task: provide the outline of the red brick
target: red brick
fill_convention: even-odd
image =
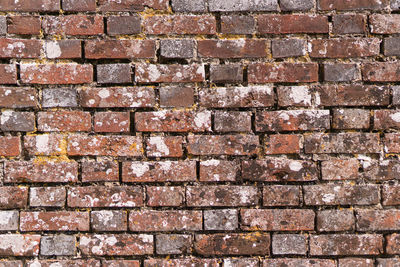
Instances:
[[[19,260],[6,260],[1,262],[0,261],[0,266],[3,267],[23,267],[23,262]]]
[[[102,260],[102,266],[105,267],[119,267],[123,266],[136,267],[140,267],[140,261],[138,260]]]
[[[266,136],[265,143],[265,154],[296,154],[300,153],[300,149],[301,135],[287,134],[283,134],[279,135],[270,135]]]
[[[181,254],[187,254],[191,252],[192,242],[192,236],[190,235],[176,234],[158,234],[156,237],[156,253],[160,255]]]
[[[336,184],[321,184],[317,185],[313,185],[303,186],[303,193],[304,201],[306,205],[324,206],[333,205],[373,205],[379,203],[379,186],[371,184],[367,185]]]
[[[251,58],[266,57],[269,49],[269,41],[264,40],[239,39],[235,40],[198,40],[198,53],[199,57],[210,58]]]
[[[68,131],[72,132],[79,131],[91,131],[91,115],[89,112],[77,111],[49,111],[47,112],[39,112],[37,115],[38,130],[46,132],[63,131]]]
[[[351,38],[347,39],[337,38],[335,39],[316,39],[310,41],[311,46],[309,49],[309,53],[311,57],[320,58],[348,58],[367,57],[379,55],[380,51],[380,44],[381,40],[376,38]]]
[[[399,254],[400,252],[400,246],[399,248],[400,240],[400,235],[396,233],[394,233],[387,236],[386,237],[386,252],[389,254]]]
[[[257,258],[252,258],[248,257],[250,258],[224,258],[223,262],[223,266],[235,266],[246,267],[244,266],[251,267],[258,267],[260,266],[259,259]]]
[[[269,185],[263,187],[263,206],[296,206],[300,205],[300,187],[293,185]]]
[[[57,155],[61,155],[66,153],[64,146],[65,146],[65,136],[61,134],[44,134],[40,135],[28,135],[24,136],[24,147],[28,153],[28,154],[33,155],[44,155],[48,156]]]
[[[382,185],[382,204],[385,206],[400,205],[400,186],[398,185],[390,185],[384,184],[386,185]]]
[[[320,0],[319,2],[318,9],[327,11],[328,10],[346,11],[351,10],[381,10],[388,6],[388,0],[366,0],[358,1],[338,0]]]
[[[277,82],[286,83],[309,82],[314,82],[318,81],[318,65],[315,63],[251,63],[248,68],[248,82],[253,83],[266,83]]]
[[[373,259],[355,258],[342,258],[338,260],[339,262],[339,267],[351,267],[355,266],[366,267],[373,267],[374,265],[374,261]]]
[[[328,33],[329,31],[328,16],[317,15],[297,14],[296,15],[288,14],[279,15],[273,14],[264,14],[257,17],[258,23],[257,31],[262,34],[280,34],[303,33]]]
[[[375,261],[377,262],[377,267],[396,267],[396,265],[400,264],[400,259],[398,258],[379,258]]]
[[[166,34],[170,35],[171,34],[216,34],[216,20],[214,16],[204,15],[157,15],[155,16],[151,16],[144,19],[142,25],[143,25],[144,33],[149,34],[159,35]]]
[[[243,15],[230,15],[228,16],[221,16],[221,33],[226,34],[253,34],[255,30],[255,26],[256,22],[254,17],[253,16]]]
[[[62,0],[62,7],[64,11],[73,11],[77,12],[82,11],[96,11],[96,0],[78,0],[80,1],[72,0]]]
[[[305,209],[286,209],[282,210],[276,209],[241,209],[241,229],[246,230],[278,231],[309,231],[314,229],[314,219],[315,215],[313,210]]]
[[[153,207],[175,206],[176,207],[183,205],[185,198],[185,191],[184,187],[172,186],[146,186],[147,201],[147,205]]]
[[[183,150],[182,145],[184,141],[183,136],[151,136],[146,139],[146,153],[147,157],[179,157],[183,156]]]
[[[68,194],[67,201],[69,207],[136,207],[143,206],[143,192],[140,187],[128,186],[87,186],[85,187],[72,187],[68,190]]]
[[[5,0],[7,1],[2,1],[0,4],[0,11],[6,11],[27,12],[39,12],[37,11],[46,12],[58,12],[60,8],[60,4],[58,0],[24,0],[16,2],[11,0]]]
[[[28,201],[28,189],[27,187],[15,186],[16,187],[10,186],[0,186],[0,209],[26,208]]]
[[[60,211],[49,211],[45,212],[37,211],[33,212],[25,211],[20,212],[20,230],[23,231],[89,231],[89,212]]]
[[[193,105],[194,103],[194,89],[190,86],[164,86],[160,88],[159,87],[160,95],[160,106],[163,107],[189,107]]]
[[[330,231],[351,231],[355,229],[355,217],[353,211],[349,209],[341,209],[339,210],[322,210],[317,212],[317,230],[321,232]]]
[[[73,156],[78,155],[89,156],[87,155],[98,156],[130,156],[134,157],[141,156],[143,153],[142,141],[141,137],[133,136],[120,136],[116,135],[110,136],[102,136],[98,135],[94,136],[83,135],[73,134],[68,137],[68,145],[67,150],[69,155]]]
[[[374,113],[374,129],[380,130],[393,129],[400,129],[400,112],[397,112],[397,110],[389,110],[385,109],[387,110],[375,110]]]
[[[400,153],[400,135],[397,133],[385,133],[384,140],[384,145],[385,143],[384,150],[387,153]]]
[[[369,110],[361,109],[334,109],[333,111],[332,128],[337,129],[368,129],[370,126],[370,117],[371,113]]]
[[[195,240],[195,250],[198,254],[207,256],[216,255],[264,255],[269,255],[270,242],[270,237],[269,233],[237,233],[225,234],[219,233],[217,234],[202,234],[196,235]]]
[[[46,41],[45,45],[45,49],[46,57],[51,59],[56,58],[62,59],[81,58],[81,41],[79,40],[59,40],[57,41]]]
[[[118,210],[101,210],[99,211],[92,211],[91,214],[91,224],[93,231],[97,232],[108,231],[126,231],[127,229],[127,212],[122,210],[116,211]]]
[[[327,259],[318,259],[310,258],[312,259],[291,258],[275,258],[273,259],[264,259],[263,262],[263,267],[278,267],[282,266],[289,267],[295,267],[299,266],[306,267],[313,267],[317,266],[324,267],[337,267],[336,262],[335,260]]]
[[[314,162],[310,161],[295,160],[282,158],[274,158],[270,157],[263,160],[254,160],[242,161],[242,178],[246,180],[257,181],[269,181],[273,182],[280,181],[313,181],[318,179],[318,172],[316,164]]]
[[[33,40],[20,39],[0,38],[0,58],[39,58],[41,53],[42,47],[41,41],[32,39]]]
[[[0,156],[11,157],[15,157],[20,155],[21,151],[21,142],[19,137],[9,136],[1,136],[0,139]]]
[[[155,57],[156,44],[154,40],[86,40],[85,43],[85,57],[91,59],[122,59],[145,58],[151,58]]]
[[[37,92],[35,88],[13,87],[0,87],[0,107],[11,108],[27,108],[31,107],[33,108],[37,107],[38,103],[37,104],[38,99]]]
[[[3,110],[0,117],[0,129],[5,132],[31,132],[35,130],[35,114],[32,112],[21,112],[9,110]]]
[[[75,15],[69,15],[65,16],[44,16],[42,24],[43,30],[45,34],[56,35],[69,35],[73,36],[78,35],[98,35],[103,33],[104,31],[103,16]]]
[[[50,267],[54,266],[65,267],[78,267],[82,266],[91,267],[100,267],[101,265],[99,260],[91,259],[82,260],[78,259],[74,260],[39,260],[37,259],[33,261],[27,261],[27,267],[34,267],[40,264],[39,266],[44,267]]]
[[[142,11],[147,7],[158,10],[167,10],[169,1],[167,0],[126,0],[121,2],[112,0],[99,0],[98,3],[101,12],[102,11]]]
[[[106,88],[86,88],[80,91],[80,103],[83,107],[100,108],[129,107],[151,107],[155,106],[155,96],[154,89],[150,87],[110,87]]]
[[[157,259],[154,258],[150,259],[145,259],[144,262],[144,266],[149,267],[157,267],[161,266],[166,267],[182,267],[195,266],[214,267],[218,267],[219,263],[217,259],[211,259],[199,258],[187,257],[189,258]]]
[[[30,190],[30,206],[33,207],[64,207],[66,196],[66,189],[63,187],[31,187]]]
[[[383,231],[392,230],[396,231],[400,229],[400,211],[395,209],[376,210],[362,209],[356,210],[357,228],[358,231]]]
[[[82,169],[82,182],[88,182],[109,181],[119,181],[119,167],[117,161],[111,161],[105,160],[107,161],[84,161],[81,163]]]
[[[33,84],[76,84],[91,83],[93,80],[93,66],[88,64],[83,64],[83,65],[71,63],[65,64],[20,64],[21,72],[21,79],[22,83]]]
[[[172,182],[195,181],[196,179],[196,161],[156,161],[152,162],[134,161],[131,162],[123,162],[122,171],[122,178],[123,182]]]
[[[2,234],[0,237],[0,256],[38,256],[39,252],[39,244],[41,239],[41,235],[19,234]]]
[[[194,231],[202,229],[202,212],[195,210],[140,210],[138,211],[131,211],[129,215],[129,229],[132,231],[148,232],[159,231]]]
[[[94,131],[97,132],[129,132],[130,128],[130,113],[128,112],[96,112],[94,118]]]
[[[378,34],[393,34],[400,33],[400,15],[398,14],[373,14],[369,16],[369,21],[370,25],[371,33]]]
[[[354,180],[358,178],[359,163],[357,159],[334,159],[321,162],[321,172],[323,180]]]
[[[60,161],[34,160],[32,161],[9,161],[5,163],[4,170],[4,181],[10,183],[22,183],[20,182],[29,183],[61,183],[76,182],[78,179],[78,163],[74,161]]]
[[[107,255],[111,256],[115,255],[122,256],[141,255],[152,254],[153,252],[154,241],[152,235],[136,234],[106,234],[102,235],[98,234],[90,235],[92,234],[86,234],[80,236],[79,248],[83,255],[91,255],[102,256]]]
[[[376,62],[372,63],[366,63],[362,64],[362,74],[363,78],[365,81],[374,82],[391,82],[400,81],[400,78],[398,74],[400,71],[400,63],[396,62]]]
[[[215,111],[214,116],[214,130],[218,132],[251,132],[251,118],[252,114],[250,112],[228,111]]]
[[[141,20],[139,16],[132,15],[134,16],[111,16],[107,17],[107,34],[110,35],[135,34],[139,34],[141,31]]]
[[[392,180],[397,179],[400,174],[400,162],[396,160],[390,160],[392,159],[384,160],[372,160],[367,157],[362,161],[363,169],[363,178],[365,179],[379,181]],[[359,157],[362,159],[364,158]]]
[[[153,64],[137,64],[135,70],[135,78],[136,82],[141,83],[174,83],[197,82],[203,82],[205,79],[205,72],[203,64],[198,64],[184,65],[172,64],[168,65],[164,64],[159,65]]]
[[[213,159],[211,160],[200,161],[200,181],[204,182],[221,181],[230,181],[235,182],[239,177],[240,173],[240,163],[236,161],[218,160]]]
[[[254,155],[258,153],[259,149],[259,137],[254,135],[188,135],[188,153],[194,155]]]
[[[144,132],[198,132],[211,131],[211,111],[192,112],[182,111],[177,111],[161,110],[163,111],[149,112],[135,112],[135,127],[137,131]]]
[[[366,24],[366,18],[368,18],[364,15],[358,14],[339,14],[333,16],[333,25],[332,32],[335,34],[363,34],[367,31]]]
[[[40,33],[41,27],[41,20],[39,16],[10,16],[9,19],[7,27],[7,32],[11,34],[30,35],[36,35]],[[26,26],[29,25],[29,27]]]

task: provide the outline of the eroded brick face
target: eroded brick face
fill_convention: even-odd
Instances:
[[[0,0],[0,267],[359,267],[400,267],[400,159],[400,36],[400,0]]]

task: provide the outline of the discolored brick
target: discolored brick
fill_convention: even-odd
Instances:
[[[307,235],[297,234],[274,234],[272,237],[272,253],[275,255],[306,255],[307,251],[308,251],[307,240]]]
[[[328,17],[320,15],[296,14],[295,15],[289,14],[282,14],[278,15],[274,14],[263,14],[257,16],[258,25],[257,29],[260,34],[280,34],[303,33],[325,33],[329,32]]]
[[[220,160],[212,159],[210,160],[200,161],[200,181],[206,182],[211,181],[236,181],[239,177],[240,173],[240,163],[236,161]]]
[[[278,11],[278,0],[271,0],[262,2],[242,0],[233,0],[223,1],[213,0],[209,0],[209,12],[215,12],[219,11],[224,12],[236,12],[243,11],[241,12],[262,11]]]
[[[127,212],[122,210],[121,211],[111,210],[101,210],[99,211],[92,211],[91,214],[91,224],[93,231],[97,232],[110,231],[126,231],[127,229]]]
[[[101,84],[118,84],[131,83],[132,81],[132,77],[131,79],[132,74],[131,67],[129,64],[101,64],[97,65],[97,82]]]
[[[295,154],[300,153],[301,147],[300,148],[301,139],[301,135],[287,134],[280,134],[278,135],[268,135],[265,139],[265,154]]]
[[[258,58],[267,56],[267,50],[269,47],[269,42],[264,39],[259,40],[245,39],[240,39],[234,40],[198,40],[198,56],[202,58]]]
[[[204,229],[207,230],[222,230],[226,231],[230,230],[234,230],[238,229],[238,214],[237,210],[233,209],[223,209],[221,210],[205,210],[204,213]]]
[[[214,16],[206,15],[157,15],[145,18],[142,24],[144,31],[144,33],[154,35],[172,34],[181,35],[186,34],[184,35],[192,34],[190,35],[201,34],[216,34],[216,20]]]
[[[229,83],[242,82],[243,80],[243,67],[240,65],[228,64],[230,65],[214,65],[214,64],[210,66],[210,81],[217,83]]]
[[[368,129],[370,126],[370,117],[371,113],[369,110],[361,109],[334,109],[333,111],[332,128],[337,129]]]
[[[355,229],[355,218],[354,214],[352,210],[344,209],[339,210],[322,210],[317,212],[317,227],[318,231],[323,232],[329,232],[350,231]]]
[[[170,206],[179,207],[184,203],[185,199],[185,191],[183,187],[175,186],[146,186],[147,204],[149,206],[159,207]]]
[[[46,57],[50,59],[66,59],[81,58],[82,54],[81,53],[81,41],[79,40],[60,40],[56,41],[46,41],[44,50],[45,48]]]
[[[183,148],[182,146],[184,141],[183,137],[179,136],[152,136],[146,139],[146,155],[149,157],[179,157],[183,156]]]
[[[214,114],[214,130],[218,132],[251,132],[251,112],[225,111],[216,111]]]
[[[115,40],[109,39],[111,40],[86,40],[84,45],[85,53],[85,57],[89,59],[123,59],[146,58],[153,58],[155,55],[156,44],[154,40]]]
[[[194,103],[194,91],[192,87],[188,86],[164,86],[159,89],[160,95],[160,106],[163,107],[189,107],[193,105]]]
[[[0,199],[0,208],[3,209],[26,208],[28,201],[28,187],[18,186],[20,187],[14,186],[0,186],[0,195],[2,196]]]
[[[339,14],[333,16],[333,25],[332,32],[336,34],[361,34],[365,33],[367,29],[366,26],[366,16],[361,14]]]
[[[108,181],[119,181],[119,167],[117,161],[110,161],[106,160],[104,161],[85,161],[81,163],[82,169],[82,182],[87,182]]]
[[[230,15],[228,16],[221,16],[221,32],[224,34],[251,34],[255,32],[255,28],[256,24],[255,19],[253,16],[245,15]]]
[[[195,41],[190,39],[174,39],[170,40],[166,39],[162,39],[160,42],[160,46],[161,56],[167,58],[194,58]]]
[[[44,88],[42,92],[42,107],[45,108],[66,107],[76,107],[78,106],[77,101],[77,93],[76,89],[70,88]]]
[[[130,130],[130,113],[128,112],[96,112],[94,118],[94,131],[97,132],[112,132],[116,133],[125,132],[129,132]]]
[[[275,58],[296,57],[304,56],[307,52],[306,47],[306,40],[300,39],[296,39],[292,38],[294,39],[276,39],[272,40],[271,48],[272,52],[272,56]]]
[[[324,79],[325,81],[336,82],[349,82],[354,81],[361,80],[361,76],[359,68],[357,64],[348,64],[337,63],[333,64],[324,64],[323,66],[324,75]]]
[[[318,65],[314,63],[283,63],[280,62],[276,63],[253,63],[248,66],[248,82],[253,83],[267,83],[276,82],[283,83],[312,82],[316,82],[318,79]]]
[[[201,0],[194,2],[190,0],[172,0],[171,3],[171,4],[173,11],[178,12],[182,12],[186,13],[193,12],[206,12],[207,10],[206,5],[207,1],[205,0]]]
[[[31,84],[78,84],[91,83],[93,80],[93,66],[89,64],[82,64],[69,63],[65,64],[20,64],[21,75],[21,79],[22,83]]]
[[[189,65],[167,64],[158,65],[152,64],[138,64],[135,68],[135,78],[136,82],[141,83],[180,83],[197,82],[201,82],[205,80],[205,73],[203,64],[193,64]]]
[[[400,223],[399,219],[400,215],[400,211],[395,209],[375,210],[364,209],[356,210],[356,214],[357,224],[356,223],[357,230],[362,232],[373,231],[398,230],[400,227]]]
[[[192,239],[191,235],[166,234],[165,234],[158,234],[160,235],[156,235],[156,253],[161,255],[180,254],[186,254],[191,252]]]
[[[188,137],[188,153],[194,155],[253,155],[258,153],[259,147],[259,140],[258,136],[252,135],[225,135],[221,136],[217,135],[193,135]]]
[[[61,235],[42,236],[41,241],[40,253],[41,255],[50,256],[62,256],[75,255],[76,251],[75,244],[76,241],[75,236],[60,234]]]
[[[8,211],[0,211],[0,231],[16,231],[18,230],[19,218],[19,212],[15,210],[12,210]]]
[[[323,180],[353,180],[357,179],[359,175],[358,176],[359,163],[357,159],[334,159],[321,162],[321,172]]]
[[[0,84],[16,84],[17,82],[17,69],[15,65],[9,64],[0,64]]]
[[[41,239],[41,235],[23,234],[0,234],[0,256],[38,256],[39,252],[39,244]]]
[[[89,231],[89,212],[62,211],[42,211],[44,212],[36,211],[25,211],[20,213],[20,230],[23,231]]]
[[[112,35],[137,34],[141,33],[141,20],[139,16],[132,15],[134,16],[111,16],[107,17],[107,34]]]
[[[380,53],[380,44],[381,40],[376,38],[349,38],[347,39],[336,38],[332,39],[315,39],[310,41],[309,46],[309,53],[311,57],[316,58],[347,58],[368,57],[375,56]]]
[[[297,206],[301,203],[300,196],[300,187],[293,185],[269,185],[263,187],[263,206]]]
[[[66,200],[66,189],[63,187],[31,187],[30,190],[30,200],[29,202],[31,207],[64,207]]]
[[[10,110],[4,110],[1,112],[0,121],[0,129],[5,132],[9,131],[30,132],[35,130],[35,114],[31,112],[18,112]]]

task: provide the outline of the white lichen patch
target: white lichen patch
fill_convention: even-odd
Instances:
[[[149,142],[150,145],[156,147],[156,151],[151,154],[155,156],[157,157],[166,156],[170,155],[170,151],[168,147],[165,142],[164,137],[158,136],[154,136],[156,137],[150,137]]]
[[[61,56],[62,52],[58,42],[56,41],[49,41],[47,42],[46,43],[46,48],[45,46],[46,54],[47,58],[57,58]]]
[[[390,115],[390,117],[392,120],[396,122],[400,122],[400,112],[396,112],[396,113]]]
[[[289,166],[290,170],[295,171],[300,171],[302,168],[303,167],[301,162],[297,161],[291,161],[289,164]]]
[[[149,165],[149,163],[145,162],[132,162],[130,166],[130,172],[136,176],[136,177],[140,177],[144,175],[144,174],[150,170]]]

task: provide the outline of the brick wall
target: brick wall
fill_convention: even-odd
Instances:
[[[0,267],[128,266],[313,267],[389,267],[400,266],[400,198],[400,109],[400,0],[0,0]]]

